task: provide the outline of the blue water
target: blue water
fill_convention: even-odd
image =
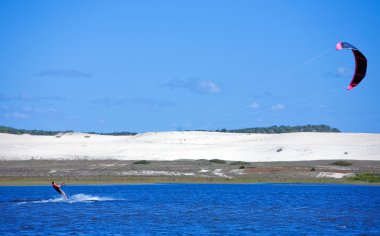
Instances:
[[[69,197],[67,201],[62,200],[51,186],[27,187],[0,187],[0,235],[195,235],[359,235],[380,235],[380,187],[372,186],[328,185],[271,184],[154,184],[148,185],[72,186],[64,186],[64,190]]]

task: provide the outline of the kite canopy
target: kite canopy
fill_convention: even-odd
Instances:
[[[355,58],[356,66],[354,75],[347,89],[350,90],[352,89],[360,83],[365,76],[366,74],[367,64],[367,60],[366,58],[357,48],[350,44],[346,42],[339,42],[336,46],[336,50],[344,50],[342,49],[352,50],[353,53]]]

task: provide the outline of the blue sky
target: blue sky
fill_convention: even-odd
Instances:
[[[347,132],[380,132],[380,71],[380,1],[222,1],[218,0],[166,1],[82,1],[4,1],[0,3],[0,125],[29,129],[89,131],[103,132],[128,131],[136,132],[261,127],[280,125],[326,124]],[[359,86],[350,91],[346,90],[354,71],[354,59],[351,51],[335,51],[335,44],[340,41],[349,42],[361,50],[368,59],[367,76]]]

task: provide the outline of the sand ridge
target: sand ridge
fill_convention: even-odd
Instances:
[[[156,132],[139,134],[134,136],[117,136],[80,133],[68,133],[50,136],[0,134],[0,160],[20,160],[41,159],[56,160],[87,159],[91,160],[104,159],[129,160],[173,160],[190,159],[194,160],[201,159],[218,159],[234,161],[261,162],[284,161],[331,160],[343,159],[358,160],[380,160],[380,134],[352,133],[298,133],[276,134],[246,134],[192,131],[178,132]]]

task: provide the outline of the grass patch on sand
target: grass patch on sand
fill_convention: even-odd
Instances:
[[[145,164],[143,165],[147,164],[150,164],[150,162],[146,160],[139,160],[132,163],[135,164]]]
[[[347,178],[348,180],[355,181],[361,181],[365,182],[374,183],[380,182],[380,175],[372,173],[366,172],[368,173],[361,173],[356,175],[352,177]]]
[[[184,183],[193,184],[202,183],[215,184],[219,183],[223,184],[232,183],[230,184],[253,183],[345,183],[341,180],[305,180],[301,181],[296,179],[276,179],[254,178],[224,178],[212,177],[214,178],[206,177],[189,177],[181,176],[183,177],[163,176],[122,176],[89,176],[85,177],[75,178],[62,177],[56,180],[60,183],[64,181],[66,190],[69,186],[78,185],[94,185],[131,184],[143,184],[166,183]],[[47,177],[0,177],[0,186],[51,186],[51,178]]]
[[[338,161],[332,162],[331,165],[335,165],[346,166],[351,166],[352,164],[353,163],[346,161],[340,160]]]
[[[59,182],[64,182],[67,188],[73,185],[101,185],[124,184],[144,184],[167,183],[208,184],[232,184],[255,183],[290,183],[297,184],[301,183],[332,184],[330,183],[339,184],[362,184],[364,181],[354,181],[347,178],[341,179],[303,179],[281,178],[267,179],[269,178],[231,178],[187,177],[183,176],[179,177],[167,176],[152,176],[148,177],[144,176],[87,176],[76,178],[62,177],[55,179]],[[37,176],[33,177],[4,177],[0,177],[0,186],[51,186],[51,177],[41,177]],[[379,182],[365,182],[368,184],[372,184],[379,185]]]
[[[227,161],[218,159],[212,159],[208,161],[210,162],[220,164],[227,164]]]
[[[251,163],[240,161],[237,161],[229,163],[229,165],[241,165],[239,166],[244,165],[248,165]]]

